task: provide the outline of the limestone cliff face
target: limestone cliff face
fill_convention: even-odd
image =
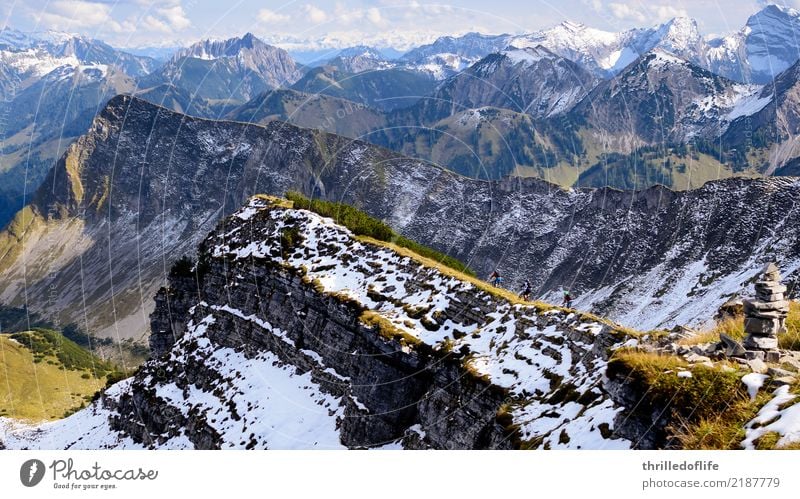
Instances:
[[[592,318],[543,305],[516,305],[472,282],[422,264],[391,249],[356,238],[347,230],[311,212],[283,208],[257,196],[244,208],[222,222],[201,244],[194,276],[172,274],[168,287],[159,291],[151,320],[153,357],[133,377],[111,388],[96,404],[42,432],[6,440],[9,446],[93,447],[99,441],[106,447],[204,448],[375,448],[500,449],[514,448],[629,448],[632,442],[617,435],[616,420],[624,420],[624,409],[606,392],[604,374],[609,349],[625,340],[622,334]],[[74,434],[91,425],[94,435]]]

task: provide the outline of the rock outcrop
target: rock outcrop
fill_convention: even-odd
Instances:
[[[630,441],[615,434],[615,422],[625,408],[613,401],[603,386],[608,350],[625,339],[623,334],[594,318],[542,305],[514,304],[477,284],[422,264],[387,247],[360,240],[331,221],[306,211],[287,209],[257,196],[244,208],[222,222],[201,245],[193,279],[173,271],[169,287],[158,293],[151,340],[154,356],[133,377],[114,386],[92,406],[51,427],[7,432],[1,439],[9,446],[108,447],[203,448],[263,448],[376,447],[458,449],[489,448],[629,448]]]

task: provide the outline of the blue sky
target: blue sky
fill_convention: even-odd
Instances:
[[[611,30],[654,25],[676,16],[689,16],[697,19],[704,33],[725,33],[740,30],[749,15],[761,8],[763,2],[752,0],[657,0],[649,1],[601,0],[522,1],[502,0],[462,0],[454,2],[435,2],[419,0],[164,0],[5,0],[0,7],[0,24],[27,31],[53,29],[90,35],[121,47],[150,46],[171,46],[190,43],[202,38],[219,38],[239,35],[250,31],[268,41],[292,48],[337,47],[349,46],[363,42],[381,47],[392,46],[401,49],[429,41],[442,34],[461,34],[468,31],[491,33],[515,33],[545,28],[566,20],[580,22],[596,28]],[[800,7],[800,0],[777,2],[794,7]]]

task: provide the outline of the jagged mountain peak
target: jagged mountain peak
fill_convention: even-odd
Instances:
[[[712,79],[721,78],[683,58],[665,49],[658,47],[644,53],[609,81],[629,82],[634,81],[652,80],[655,84],[659,78],[673,71],[682,73],[693,79],[700,77],[706,77]]]
[[[675,35],[682,34],[693,34],[699,30],[697,21],[693,18],[682,16],[675,17],[662,24],[660,28],[668,33],[671,33]]]
[[[465,72],[469,74],[478,75],[485,77],[490,74],[497,72],[501,68],[507,66],[519,66],[517,70],[523,70],[527,68],[543,61],[567,61],[564,58],[554,53],[541,45],[530,47],[517,48],[512,45],[499,52],[490,54],[469,67]],[[458,74],[450,78],[453,79],[458,78]]]
[[[703,39],[696,20],[692,18],[684,17],[676,17],[665,23],[656,30],[660,39],[657,46],[674,52],[680,52],[690,50],[697,49],[698,44],[702,43]]]
[[[744,59],[739,62],[741,69],[741,81],[751,81],[755,83],[768,83],[781,72],[790,66],[800,58],[798,33],[800,33],[800,13],[791,8],[775,5],[769,5],[749,18],[741,33],[732,37],[737,56]]]
[[[358,46],[349,47],[342,50],[338,52],[337,57],[368,57],[376,59],[384,59],[383,55],[376,49],[372,47],[364,45],[356,45]]]
[[[752,112],[754,107],[760,104],[757,98],[759,87],[737,83],[715,74],[662,48],[655,48],[644,54],[613,78],[600,83],[590,96],[577,106],[575,112],[598,134],[602,133],[613,146],[629,152],[638,147],[681,143],[698,138],[712,139],[719,136],[736,117]]]
[[[339,52],[336,56],[325,64],[336,67],[338,70],[350,73],[359,73],[364,71],[373,70],[388,69],[396,65],[386,60],[380,52],[376,48],[362,45],[347,48]]]
[[[572,21],[571,20],[567,20],[560,23],[559,24],[563,29],[571,31],[580,31],[586,28],[586,26],[584,23]]]
[[[800,21],[800,12],[790,7],[771,4],[764,8],[749,17],[744,27],[743,32],[747,35],[762,33],[767,34],[772,33],[777,36],[784,36],[788,31],[796,29]]]
[[[800,12],[793,8],[785,5],[769,4],[748,18],[746,25],[753,27],[765,22],[769,22],[770,19],[775,20],[795,20],[800,18]]]
[[[591,74],[577,64],[556,54],[541,45],[531,47],[518,48],[511,46],[501,52],[488,55],[464,71],[446,80],[430,99],[422,99],[417,106],[418,117],[424,122],[431,123],[467,110],[487,107],[502,108],[536,117],[554,116],[568,111],[594,87],[596,81]],[[465,123],[473,123],[476,127],[481,119],[459,120]],[[472,118],[479,118],[481,114],[469,113]]]
[[[673,71],[683,73],[690,81],[701,82],[707,85],[712,85],[708,88],[736,85],[736,82],[712,72],[696,62],[683,57],[663,47],[655,47],[642,54],[637,60],[628,66],[614,78],[636,79],[644,77],[651,78],[655,75],[663,75]],[[677,86],[681,82],[674,82]]]
[[[685,57],[692,53],[702,41],[695,22],[691,19],[677,18],[667,23],[651,28],[614,32],[595,29],[579,23],[569,22],[559,24],[552,28],[534,33],[512,37],[509,43],[516,47],[533,47],[541,45],[561,56],[579,63],[599,76],[608,77],[618,73],[642,55],[657,46]]]
[[[3,27],[0,31],[0,45],[12,48],[20,49],[29,47],[33,43],[33,39],[27,34],[10,27]]]
[[[103,59],[108,60],[108,55],[112,54],[117,51],[102,41],[79,36],[75,36],[67,39],[59,43],[53,52],[58,56],[67,57],[73,56],[80,61],[85,62],[98,62]]]
[[[215,101],[244,102],[269,89],[289,86],[301,77],[301,72],[296,63],[286,50],[267,44],[250,33],[241,36],[222,40],[204,40],[178,52],[154,75],[145,83],[152,87],[166,83],[175,84],[189,89],[199,97]]]
[[[460,36],[443,36],[438,38],[433,42],[413,49],[401,56],[402,60],[414,63],[422,63],[432,57],[441,57],[445,55],[461,58],[470,63],[474,62],[490,53],[496,52],[507,46],[508,35],[487,35],[475,32],[471,32]]]
[[[565,21],[550,28],[534,33],[512,37],[509,43],[514,46],[520,48],[542,45],[567,58],[576,59],[576,57],[572,57],[584,52],[594,53],[601,47],[617,44],[621,37],[620,33],[601,30],[587,26],[583,24],[570,21]]]
[[[235,57],[244,51],[256,49],[264,49],[278,51],[283,50],[272,46],[263,41],[248,31],[240,37],[234,37],[220,40],[212,39],[202,40],[188,47],[177,52],[173,57],[174,60],[184,57],[194,57],[202,59],[214,59],[226,57]]]
[[[51,30],[41,31],[23,31],[7,26],[0,29],[0,43],[9,47],[17,49],[25,49],[43,45],[58,45],[70,42],[71,40],[78,39],[92,41],[91,39],[81,34]]]
[[[550,37],[556,38],[562,35],[567,35],[580,38],[584,40],[588,39],[610,41],[616,39],[618,35],[617,33],[603,30],[591,27],[579,22],[569,21],[564,21],[551,28],[544,30],[542,33]]]

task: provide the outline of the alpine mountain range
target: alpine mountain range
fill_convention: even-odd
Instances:
[[[373,46],[349,47],[324,60],[306,64],[251,33],[223,40],[204,40],[157,57],[138,55],[82,35],[0,30],[0,310],[3,320],[22,316],[18,333],[43,334],[39,325],[80,332],[103,358],[120,359],[97,345],[149,348],[130,371],[112,376],[112,364],[103,364],[109,387],[59,421],[22,427],[0,411],[0,448],[660,448],[681,446],[690,440],[675,427],[707,414],[688,414],[657,398],[614,352],[640,347],[648,354],[694,356],[716,377],[729,377],[747,401],[740,379],[752,359],[727,363],[716,343],[684,345],[673,327],[707,327],[730,298],[751,295],[766,263],[777,262],[783,284],[773,283],[774,302],[796,297],[800,271],[800,11],[770,4],[750,17],[742,29],[724,36],[704,36],[693,19],[676,18],[657,26],[610,32],[571,22],[529,33],[445,36],[392,58]],[[46,369],[72,369],[57,363],[42,346],[31,359]],[[800,369],[800,356],[789,352],[774,377]],[[753,424],[735,444],[754,447],[760,430]],[[505,277],[500,290],[480,281],[495,271]],[[0,334],[1,344],[22,350],[24,344]],[[525,282],[538,303],[519,299]],[[565,289],[575,298],[559,308]]]

